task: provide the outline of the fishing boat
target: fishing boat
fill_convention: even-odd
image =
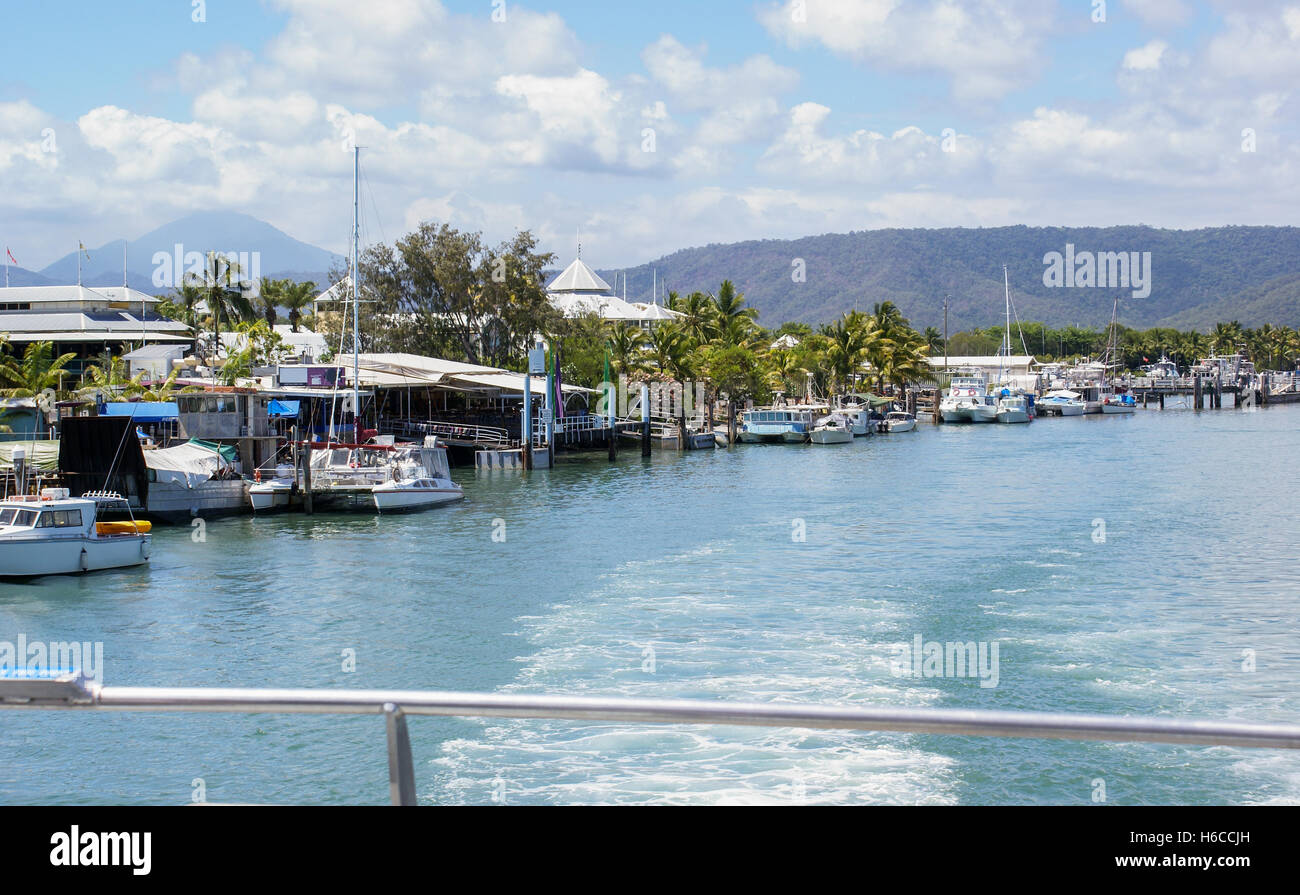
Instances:
[[[815,411],[811,409],[793,407],[775,408],[751,409],[743,413],[739,434],[740,441],[747,443],[805,443],[816,421]]]
[[[824,445],[849,443],[853,441],[854,435],[847,417],[840,414],[833,414],[819,420],[814,426],[809,436],[809,440],[814,444]]]
[[[917,422],[914,414],[901,411],[892,411],[887,414],[884,421],[884,431],[891,434],[916,430]]]
[[[1031,421],[1032,417],[1028,400],[1024,395],[1008,393],[999,398],[997,404],[997,423],[1027,423]]]
[[[116,493],[94,492],[82,497],[71,497],[68,488],[45,488],[37,495],[18,495],[0,501],[0,577],[25,577],[76,573],[134,566],[149,562],[151,547],[150,522],[132,519],[121,521],[97,521],[101,507],[121,507],[130,512],[126,500]]]

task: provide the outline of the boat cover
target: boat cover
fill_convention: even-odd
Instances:
[[[175,482],[191,489],[213,477],[221,469],[230,465],[222,452],[191,441],[171,448],[143,451],[146,466],[154,471],[157,482]]]
[[[7,472],[12,471],[12,457],[14,448],[23,448],[26,452],[26,461],[28,468],[46,472],[52,472],[58,470],[59,450],[59,442],[55,440],[31,440],[23,441],[12,441],[0,442],[0,471]]]

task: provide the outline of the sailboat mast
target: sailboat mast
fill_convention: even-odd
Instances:
[[[361,409],[359,398],[359,321],[358,286],[359,204],[359,145],[354,150],[354,203],[352,253],[352,272],[351,283],[353,318],[353,352],[354,356],[353,379],[354,440],[359,444],[361,439],[360,423]]]
[[[1010,320],[1011,314],[1010,310],[1009,287],[1009,280],[1007,266],[1004,264],[1004,285],[1006,305],[1006,318],[1004,344],[1004,354],[1010,356]]]

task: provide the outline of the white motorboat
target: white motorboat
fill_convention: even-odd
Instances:
[[[463,499],[462,487],[451,480],[446,452],[432,437],[425,446],[413,450],[394,464],[392,478],[371,488],[375,506],[380,513],[418,510]]]
[[[957,374],[952,377],[947,395],[940,401],[940,413],[944,422],[991,422],[996,416],[996,408],[991,397],[987,393],[987,378],[976,370]]]
[[[1085,411],[1085,403],[1081,400],[1082,394],[1069,390],[1059,389],[1048,392],[1038,404],[1044,414],[1066,417],[1083,415]]]
[[[66,488],[46,488],[37,496],[16,496],[0,501],[0,577],[23,577],[76,573],[140,565],[148,562],[151,549],[150,522],[131,520],[98,522],[100,507],[118,507],[130,511],[127,501],[117,494],[96,493],[73,499]]]
[[[884,423],[886,432],[892,434],[916,430],[917,424],[916,418],[913,414],[900,411],[895,411],[887,414]]]
[[[823,445],[848,443],[853,441],[854,435],[847,418],[839,414],[833,414],[819,420],[810,433],[809,440],[814,444],[819,444]]]
[[[1112,394],[1105,395],[1102,402],[1101,409],[1103,414],[1133,414],[1137,407],[1136,400],[1132,394]]]
[[[295,479],[293,466],[281,464],[277,467],[272,477],[263,477],[260,469],[255,473],[255,481],[247,488],[248,497],[254,513],[265,513],[285,509],[289,507]]]
[[[835,412],[847,418],[849,427],[855,437],[871,435],[872,429],[870,414],[870,409],[864,405],[854,404],[839,407]]]
[[[1032,418],[1027,400],[1023,395],[1009,394],[1001,397],[997,404],[997,422],[1002,423],[1029,423]]]

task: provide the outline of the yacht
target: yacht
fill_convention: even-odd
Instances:
[[[19,495],[0,500],[0,577],[25,577],[76,573],[140,565],[148,562],[151,549],[151,524],[146,521],[127,520],[102,522],[97,520],[101,507],[120,507],[130,511],[127,501],[118,494],[93,492],[83,497],[73,498],[67,488],[44,488],[39,495]]]
[[[1065,389],[1057,389],[1048,392],[1038,404],[1043,414],[1059,416],[1075,416],[1082,415],[1085,411],[1085,406],[1080,393]]]
[[[900,411],[894,411],[887,414],[884,423],[885,427],[885,431],[891,434],[915,430],[917,423],[915,416],[913,414]]]
[[[749,410],[743,413],[739,433],[740,441],[747,443],[806,443],[817,418],[813,409],[794,407],[774,407]]]
[[[944,422],[992,422],[996,417],[996,407],[991,397],[987,393],[987,380],[982,373],[973,371],[956,374],[952,377],[947,395],[940,402],[940,413]]]
[[[391,479],[372,487],[375,509],[381,513],[417,510],[464,499],[463,488],[451,480],[446,448],[437,444],[436,439],[429,438],[425,446],[411,450],[409,454],[400,457],[393,466]]]
[[[997,401],[997,423],[1029,423],[1032,418],[1029,401],[1024,395],[1016,394],[1005,394]]]
[[[810,434],[810,441],[814,444],[839,444],[853,442],[854,436],[848,418],[840,414],[833,414],[819,420],[814,426]]]

